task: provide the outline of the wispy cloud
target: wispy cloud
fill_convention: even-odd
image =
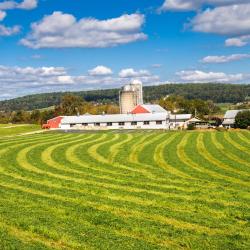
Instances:
[[[237,61],[244,59],[250,58],[250,54],[231,54],[233,55],[223,56],[225,55],[221,56],[209,56],[205,57],[200,61],[203,63],[226,63],[230,62]]]

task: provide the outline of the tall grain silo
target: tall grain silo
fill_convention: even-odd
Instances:
[[[131,113],[131,112],[137,105],[137,93],[136,88],[129,84],[130,85],[125,85],[120,92],[120,113],[122,114],[126,114]]]
[[[143,91],[142,82],[139,80],[133,80],[131,84],[136,91],[137,93],[137,102],[136,106],[137,105],[143,104]]]

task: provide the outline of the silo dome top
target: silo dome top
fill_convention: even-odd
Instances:
[[[133,86],[129,84],[130,85],[126,85],[123,87],[123,91],[134,91],[134,90]]]
[[[142,82],[140,80],[136,79],[134,79],[131,83],[131,84],[136,85],[142,85]]]

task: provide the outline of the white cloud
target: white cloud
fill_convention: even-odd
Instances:
[[[223,56],[209,56],[205,57],[200,61],[203,63],[225,63],[234,61],[238,61],[243,59],[250,58],[250,54],[231,54],[233,55]]]
[[[26,9],[27,10],[36,8],[38,4],[38,0],[24,0],[23,2],[18,5],[18,8],[22,9]]]
[[[246,35],[250,34],[250,4],[243,4],[239,5],[234,5],[219,7],[212,9],[207,9],[203,12],[197,15],[191,22],[192,27],[194,31],[209,33],[214,33],[222,35],[232,35],[237,36]]]
[[[123,69],[119,72],[119,76],[122,78],[131,78],[142,77],[146,77],[151,76],[151,73],[147,70],[139,70],[137,71],[132,68],[127,68],[129,69]]]
[[[229,82],[233,83],[242,81],[246,79],[250,79],[250,77],[249,75],[239,74],[227,74],[223,72],[206,72],[198,70],[189,70],[185,71],[178,72],[176,74],[180,79],[181,81],[188,82],[198,83],[211,82],[216,82],[220,83]]]
[[[16,9],[23,9],[28,10],[36,8],[38,3],[38,0],[24,0],[20,3],[13,1],[9,0],[11,1],[4,1],[0,3],[0,21],[1,21],[5,18],[7,14],[6,12],[7,10]],[[9,36],[14,35],[20,32],[20,26],[18,25],[16,25],[12,27],[7,27],[4,25],[0,25],[0,36]]]
[[[88,71],[89,73],[89,75],[94,76],[103,76],[112,75],[113,73],[111,69],[107,67],[103,66],[98,66]]]
[[[228,47],[241,47],[245,46],[250,43],[250,35],[246,35],[246,36],[237,37],[233,38],[230,38],[225,41],[225,45]]]
[[[40,21],[32,24],[31,29],[31,33],[25,38],[21,40],[21,44],[34,49],[41,48],[58,48],[71,47],[94,48],[99,48],[110,47],[146,39],[148,37],[140,31],[145,21],[144,15],[139,14],[123,15],[117,18],[102,20],[98,20],[94,18],[84,18],[77,21],[73,15],[67,14],[60,12],[54,12],[52,15],[46,16]]]
[[[10,36],[16,34],[20,32],[20,26],[9,27],[3,26],[5,25],[0,25],[0,36]]]
[[[6,16],[6,12],[0,10],[0,21],[2,21]]]
[[[24,0],[20,3],[11,0],[7,0],[0,3],[0,10],[4,10],[19,9],[24,9],[28,10],[36,8],[38,3],[38,0]]]
[[[198,10],[200,8],[204,5],[218,6],[222,6],[236,4],[245,3],[250,1],[246,0],[165,0],[160,10],[165,11],[169,10],[182,11]]]
[[[59,91],[80,90],[107,88],[119,87],[133,80],[132,78],[123,78],[118,76],[112,75],[92,75],[88,74],[84,75],[70,75],[66,68],[62,67],[36,67],[38,68],[30,67],[8,67],[0,65],[0,87],[1,85],[0,99],[6,99],[6,98],[36,93]],[[133,79],[141,80],[145,85],[150,84],[155,84],[160,81],[158,76],[145,74],[141,74],[141,75]]]

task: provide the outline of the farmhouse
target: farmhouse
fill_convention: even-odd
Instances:
[[[47,123],[42,127],[52,129],[75,130],[94,130],[123,129],[168,129],[187,128],[188,122],[193,116],[190,114],[183,114],[173,115],[159,105],[153,104],[143,104],[142,84],[137,81],[128,85],[124,86],[120,92],[120,107],[121,113],[119,114],[86,115],[70,116],[59,116],[47,121]]]

